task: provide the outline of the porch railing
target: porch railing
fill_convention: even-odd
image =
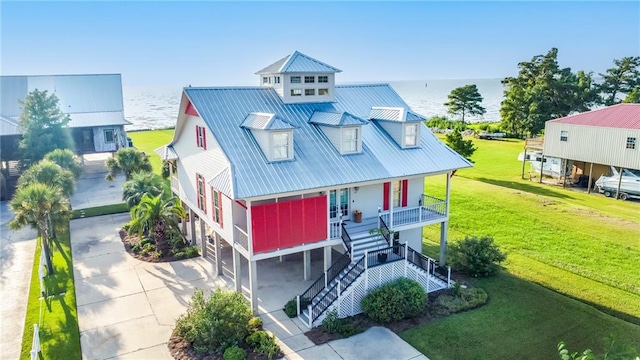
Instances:
[[[351,262],[350,254],[347,252],[335,261],[331,267],[326,271],[304,292],[297,298],[299,310],[307,307],[317,295],[321,293],[328,285],[332,283],[334,279],[340,275],[343,271]]]
[[[396,245],[391,247],[390,247],[369,252],[366,253],[366,262],[367,268],[371,268],[395,261],[404,260],[406,251],[405,245]]]
[[[336,239],[341,237],[341,223],[338,219],[338,221],[331,221],[330,224],[330,239]]]
[[[177,177],[173,176],[171,176],[170,179],[171,188],[177,192],[179,191],[179,182]]]
[[[342,223],[341,226],[341,237],[346,248],[349,253],[351,250],[351,243],[352,241],[350,236],[349,235],[344,223]]]
[[[446,215],[446,201],[429,195],[423,194],[421,198],[421,204],[424,209],[443,215]]]
[[[381,215],[379,218],[379,223],[381,235],[385,238],[386,242],[391,246],[392,245],[391,238],[391,233],[384,220]]]
[[[446,281],[448,287],[451,283],[451,269],[449,266],[445,267],[441,266],[434,260],[422,254],[417,252],[413,248],[408,248],[407,255],[407,260],[411,263],[427,272],[427,274],[431,275],[441,280]]]
[[[389,210],[380,214],[382,220],[386,222],[386,224],[392,228],[399,226],[424,222],[441,218],[446,216],[446,201],[438,198],[427,195],[422,195],[419,206],[415,207],[401,208],[393,208],[393,222],[391,222]]]
[[[234,243],[236,243],[240,245],[243,249],[248,251],[248,241],[249,237],[246,231],[245,231],[237,225],[234,225],[236,233],[234,239]]]

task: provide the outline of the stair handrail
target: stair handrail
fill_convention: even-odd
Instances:
[[[350,236],[349,236],[348,232],[344,223],[341,223],[342,230],[341,228],[342,234],[342,240],[344,244],[347,249],[347,253],[351,251],[351,245],[352,241]]]
[[[300,305],[301,308],[306,308],[307,305],[330,283],[351,263],[350,253],[345,253],[335,261],[330,268],[325,271],[316,281],[299,296],[301,304]]]
[[[391,232],[381,216],[380,217],[379,219],[380,223],[380,231],[382,235],[386,241],[391,247],[392,245],[391,238],[390,236]]]
[[[316,305],[311,304],[311,310],[309,315],[312,323],[328,308],[338,299],[340,293],[347,289],[365,270],[364,262],[366,257],[362,256],[359,260],[350,267],[347,272],[338,279],[328,290],[325,294],[316,301]]]

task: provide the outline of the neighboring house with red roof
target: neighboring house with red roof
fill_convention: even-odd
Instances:
[[[573,161],[572,177],[575,178],[583,174],[591,174],[591,179],[596,179],[610,172],[610,166],[627,169],[640,169],[640,104],[619,104],[549,121],[546,123],[543,153],[545,157],[553,157]]]

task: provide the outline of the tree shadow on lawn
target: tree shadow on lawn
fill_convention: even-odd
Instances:
[[[494,185],[508,188],[521,191],[526,192],[537,195],[552,197],[564,199],[574,199],[574,197],[567,195],[547,186],[541,185],[533,185],[525,183],[520,182],[499,180],[481,177],[479,178],[475,178],[475,180]]]

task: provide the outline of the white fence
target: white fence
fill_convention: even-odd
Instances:
[[[31,360],[35,360],[38,359],[38,352],[39,354],[41,350],[40,348],[39,329],[38,324],[34,324],[34,329],[32,343],[32,347],[30,352]]]

